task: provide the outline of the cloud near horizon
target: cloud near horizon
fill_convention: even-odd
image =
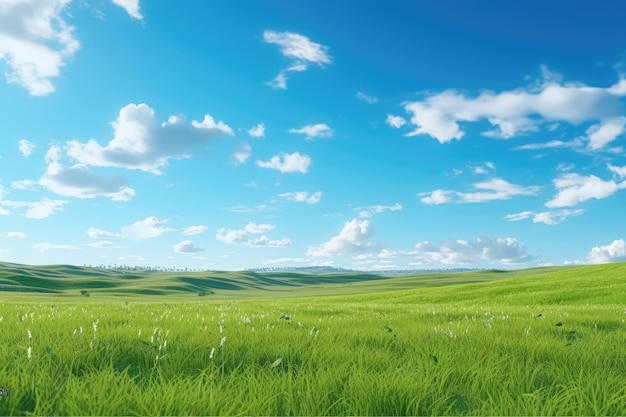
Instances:
[[[216,240],[229,244],[236,244],[254,247],[285,247],[290,246],[294,243],[290,239],[286,238],[278,239],[270,239],[264,234],[276,228],[274,225],[266,224],[257,224],[253,222],[250,222],[245,225],[243,229],[232,229],[220,228],[216,234]]]
[[[414,248],[414,257],[420,262],[427,264],[436,263],[464,265],[479,262],[483,262],[509,264],[519,264],[526,263],[532,260],[533,256],[527,254],[525,246],[515,238],[508,237],[504,238],[479,237],[472,241],[450,239],[436,244],[432,244],[426,241],[416,244]]]
[[[617,262],[626,262],[626,242],[623,238],[618,240],[614,240],[611,244],[602,246],[593,247],[588,256],[588,260],[593,264],[597,264]]]

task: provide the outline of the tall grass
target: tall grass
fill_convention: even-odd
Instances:
[[[10,388],[9,397],[0,398],[0,415],[623,415],[626,408],[625,304],[601,287],[622,277],[623,270],[608,270],[608,275],[595,277],[596,281],[584,281],[584,275],[555,275],[533,280],[522,278],[496,283],[351,296],[297,299],[170,303],[156,302],[102,303],[92,299],[79,302],[22,301],[2,304],[0,326],[0,388]],[[553,293],[560,279],[577,284]]]

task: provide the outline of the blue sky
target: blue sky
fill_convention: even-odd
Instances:
[[[626,140],[626,6],[622,1],[589,2],[398,1],[205,1],[149,2],[142,0],[1,0],[0,9],[0,260],[32,264],[120,265],[212,269],[324,265],[365,270],[476,267],[520,268],[533,266],[626,261]]]

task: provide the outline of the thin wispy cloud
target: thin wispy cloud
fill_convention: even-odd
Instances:
[[[291,64],[286,68],[280,71],[278,75],[268,84],[274,88],[281,89],[287,89],[287,82],[289,73],[306,71],[309,65],[316,65],[320,66],[331,63],[331,59],[328,53],[328,47],[312,41],[306,36],[291,32],[285,32],[265,31],[263,35],[264,42],[272,44],[278,45],[283,56],[291,60]]]

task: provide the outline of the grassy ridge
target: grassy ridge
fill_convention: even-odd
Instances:
[[[306,298],[275,298],[273,291],[251,288],[223,293],[246,294],[245,300],[214,300],[209,297],[196,297],[174,302],[161,296],[111,300],[102,295],[88,299],[68,299],[32,294],[20,301],[3,302],[0,317],[0,386],[10,388],[10,397],[0,399],[0,415],[482,415],[622,415],[626,409],[626,357],[622,351],[626,341],[626,263],[595,266],[535,269],[526,271],[471,273],[439,276],[399,277],[358,281],[348,285],[320,282],[332,296],[315,296],[309,285],[290,284],[296,288],[309,288]],[[248,280],[234,273],[228,277],[236,282]],[[263,276],[281,282],[295,277]],[[171,278],[159,277],[172,286]],[[267,298],[250,298],[263,293]]]
[[[61,297],[74,297],[85,291],[100,298],[150,296],[166,296],[170,299],[185,300],[204,292],[217,299],[227,299],[308,296],[366,293],[495,281],[522,276],[532,276],[545,273],[553,269],[545,268],[511,271],[491,271],[419,274],[384,276],[368,273],[331,273],[319,274],[284,272],[259,273],[250,271],[219,271],[182,273],[137,271],[122,271],[62,265],[34,266],[0,263],[0,292],[13,292],[12,296],[16,297],[20,294],[44,293]]]

